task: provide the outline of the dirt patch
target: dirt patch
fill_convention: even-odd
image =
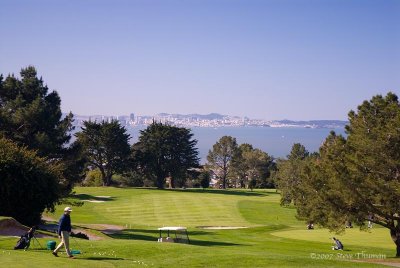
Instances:
[[[47,222],[53,222],[57,221],[55,218],[51,217],[48,215],[42,214],[42,215],[41,219]]]
[[[91,199],[83,200],[81,201],[88,202],[97,203],[101,203],[111,200],[112,197],[110,196],[93,196],[98,199]],[[106,199],[104,200],[97,200],[99,199]],[[110,200],[107,200],[108,199]]]
[[[83,200],[82,201],[87,202],[98,203],[102,203],[106,201],[101,200]]]
[[[20,236],[24,234],[29,231],[29,227],[23,225],[14,219],[12,218],[8,218],[4,219],[0,219],[0,235],[5,236]],[[51,237],[40,233],[36,232],[35,231],[35,236],[38,238]]]
[[[356,260],[353,262],[366,263],[370,263],[384,265],[392,267],[400,267],[400,262],[391,262],[391,260],[375,259],[369,259],[365,260]]]
[[[89,240],[99,240],[104,239],[104,238],[96,234],[91,232],[89,228],[87,229],[79,228],[79,225],[78,228],[74,228],[73,227],[72,232],[76,234],[80,232],[88,236]],[[58,224],[52,223],[47,222],[47,223],[38,226],[41,230],[45,230],[49,232],[57,234],[58,228]],[[42,217],[42,219],[45,219],[45,217]]]
[[[196,228],[202,229],[217,230],[227,230],[242,229],[247,228],[249,227],[239,226],[197,226]]]
[[[101,224],[89,224],[84,226],[87,227],[91,229],[94,229],[103,233],[107,235],[112,234],[116,234],[121,232],[125,228],[122,226],[117,225]]]

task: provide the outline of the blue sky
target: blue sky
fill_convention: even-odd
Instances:
[[[325,0],[228,0],[156,1],[150,0],[112,1],[90,0],[38,1],[0,0],[0,74],[17,73],[23,66],[34,65],[49,87],[58,91],[62,99],[62,109],[77,114],[98,114],[119,115],[133,113],[143,115],[150,115],[162,112],[175,113],[216,113],[245,116],[253,118],[306,120],[313,119],[347,119],[347,112],[376,94],[385,94],[390,90],[400,96],[400,1],[378,0],[374,1],[362,0],[341,1]]]

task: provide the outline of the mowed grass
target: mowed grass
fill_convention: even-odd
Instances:
[[[381,227],[375,226],[375,227],[366,231],[361,231],[357,228],[347,229],[345,233],[341,234],[337,234],[330,232],[326,229],[304,230],[300,230],[296,229],[290,230],[273,232],[272,234],[280,237],[310,241],[324,242],[328,240],[332,237],[335,237],[342,241],[346,241],[345,242],[347,246],[357,245],[361,245],[377,247],[381,248],[394,249],[394,244],[391,239],[389,234],[389,230]]]
[[[371,254],[384,254],[389,257],[395,254],[394,245],[390,240],[388,233],[385,229],[374,228],[370,234],[353,229],[341,238],[346,247],[346,259],[330,249],[331,243],[328,238],[333,235],[322,229],[307,231],[303,222],[296,221],[294,208],[283,208],[279,206],[279,195],[273,190],[246,191],[242,190],[169,190],[104,188],[97,188],[75,188],[75,194],[70,201],[94,200],[106,202],[96,203],[85,201],[82,207],[73,206],[72,221],[76,228],[89,227],[93,224],[109,224],[122,226],[124,230],[115,234],[103,235],[104,240],[71,240],[72,249],[80,249],[83,253],[73,260],[67,259],[65,254],[58,258],[53,257],[49,251],[33,249],[26,251],[15,251],[11,250],[18,238],[0,237],[0,267],[301,267],[382,267],[378,264],[354,262],[349,256],[355,257],[360,252]],[[165,243],[157,243],[158,227],[179,225],[188,227],[191,244]],[[245,226],[249,228],[234,230],[209,230],[196,228],[196,226]],[[47,215],[56,219],[62,214],[63,205],[58,207],[56,213]],[[43,246],[49,239],[39,239]],[[382,261],[396,261],[390,258]]]
[[[263,220],[249,221],[245,218],[249,210],[246,206],[247,202],[257,202],[262,205],[268,200],[277,207],[279,206],[276,202],[278,194],[272,192],[262,191],[253,192],[247,191],[199,190],[172,190],[140,189],[102,188],[76,188],[75,201],[88,200],[97,200],[106,202],[98,203],[84,201],[84,207],[74,207],[73,217],[75,222],[84,223],[104,223],[121,225],[152,226],[156,227],[169,226],[184,226],[188,227],[205,226],[255,226],[264,224]],[[257,216],[264,220],[270,214],[267,210],[257,212]],[[294,212],[290,210],[290,217],[294,220]],[[109,198],[98,198],[98,196],[112,196]],[[57,213],[52,217],[60,217]],[[62,212],[62,206],[57,210]]]

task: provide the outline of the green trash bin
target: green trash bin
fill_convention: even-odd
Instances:
[[[47,244],[47,249],[50,250],[54,250],[56,246],[56,242],[54,241],[48,241]]]

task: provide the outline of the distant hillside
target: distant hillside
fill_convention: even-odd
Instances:
[[[301,121],[285,120],[287,119],[283,120],[277,120],[273,122],[278,123],[284,125],[293,126],[304,127],[325,128],[344,128],[348,123],[348,121],[336,120],[319,120]]]

